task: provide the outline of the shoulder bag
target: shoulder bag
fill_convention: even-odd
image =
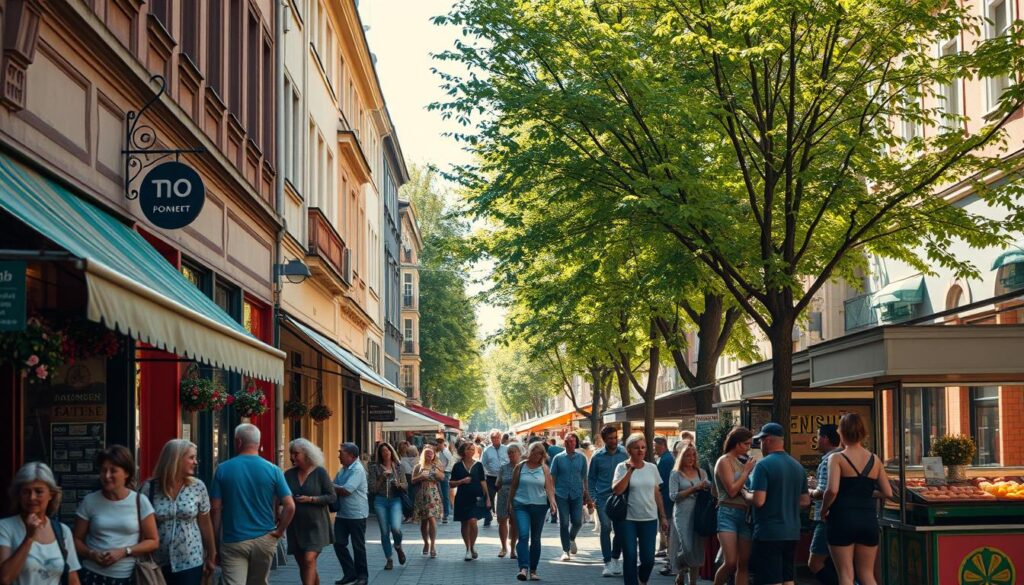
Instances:
[[[59,520],[58,516],[54,515],[49,519],[63,559],[63,567],[62,574],[59,581],[60,585],[68,585],[69,581],[69,567],[67,561],[68,553],[64,539],[63,532],[63,526]]]
[[[147,554],[139,556],[135,558],[134,575],[134,581],[136,585],[167,585],[160,566],[153,560],[151,554]],[[141,493],[137,493],[137,514],[140,540],[142,535]]]
[[[608,499],[605,505],[605,511],[608,518],[614,522],[625,521],[628,511],[628,500],[630,488],[628,484],[627,487],[621,494],[612,494]]]
[[[709,537],[713,535],[717,532],[717,517],[716,502],[714,497],[709,490],[701,489],[695,493],[696,502],[694,508],[694,530],[696,534],[702,537]],[[699,469],[699,480],[704,481],[706,480]]]

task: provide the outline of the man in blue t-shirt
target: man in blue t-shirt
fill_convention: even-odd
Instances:
[[[278,542],[283,536],[295,513],[295,504],[281,469],[259,456],[260,430],[252,424],[244,423],[235,428],[236,456],[218,466],[210,486],[211,514],[215,536],[221,534],[220,560],[223,572],[223,580],[226,585],[243,585],[247,583],[266,583]]]
[[[802,466],[785,451],[783,426],[774,422],[768,422],[754,438],[760,440],[764,458],[756,464],[750,478],[750,491],[745,496],[754,506],[753,543],[751,557],[754,571],[755,585],[790,585],[794,583],[794,552],[800,537],[800,509],[810,505],[806,475]]]

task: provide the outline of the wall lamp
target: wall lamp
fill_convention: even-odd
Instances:
[[[295,284],[301,283],[307,278],[311,276],[310,268],[301,261],[297,259],[293,259],[284,264],[276,264],[274,268],[275,274],[279,279],[282,275],[289,282]]]

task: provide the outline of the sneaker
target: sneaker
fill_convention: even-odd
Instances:
[[[444,516],[442,520],[442,524],[448,524],[448,517]]]
[[[467,549],[466,552],[464,559],[466,561],[471,561],[473,560],[473,556],[471,551]]]
[[[604,568],[602,572],[602,577],[614,577],[613,561],[610,561],[604,564]]]
[[[568,552],[563,552],[560,557],[560,561],[565,562],[566,562],[571,560],[570,555]]]
[[[574,555],[577,554],[578,550],[575,540],[571,540],[570,543],[570,550],[569,552]]]
[[[530,581],[540,581],[540,578],[536,572],[531,572],[529,578]]]
[[[523,568],[525,569],[520,569],[517,575],[517,580],[522,581],[527,581],[528,578],[527,569]]]
[[[622,563],[621,559],[612,559],[613,567],[613,574],[618,576],[623,574],[623,570]]]
[[[344,577],[335,581],[335,585],[355,585],[359,581],[355,578],[346,578]]]

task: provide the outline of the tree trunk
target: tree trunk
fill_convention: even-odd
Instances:
[[[621,366],[615,368],[616,381],[620,396],[621,406],[625,407],[630,405],[631,401],[631,390],[629,378],[627,372],[623,371]],[[631,432],[631,424],[628,420],[622,423],[622,434],[623,438],[627,437]]]
[[[651,345],[649,351],[649,359],[648,376],[644,394],[644,432],[647,448],[647,459],[653,462],[654,453],[653,444],[655,433],[655,401],[658,375],[660,370],[660,345],[657,327],[652,318],[650,329],[649,341]]]
[[[769,334],[772,353],[773,379],[772,420],[782,425],[785,433],[785,443],[788,450],[790,446],[790,434],[793,357],[793,328],[795,321],[795,315],[789,314],[773,319],[773,327]],[[756,433],[759,429],[753,429]]]

